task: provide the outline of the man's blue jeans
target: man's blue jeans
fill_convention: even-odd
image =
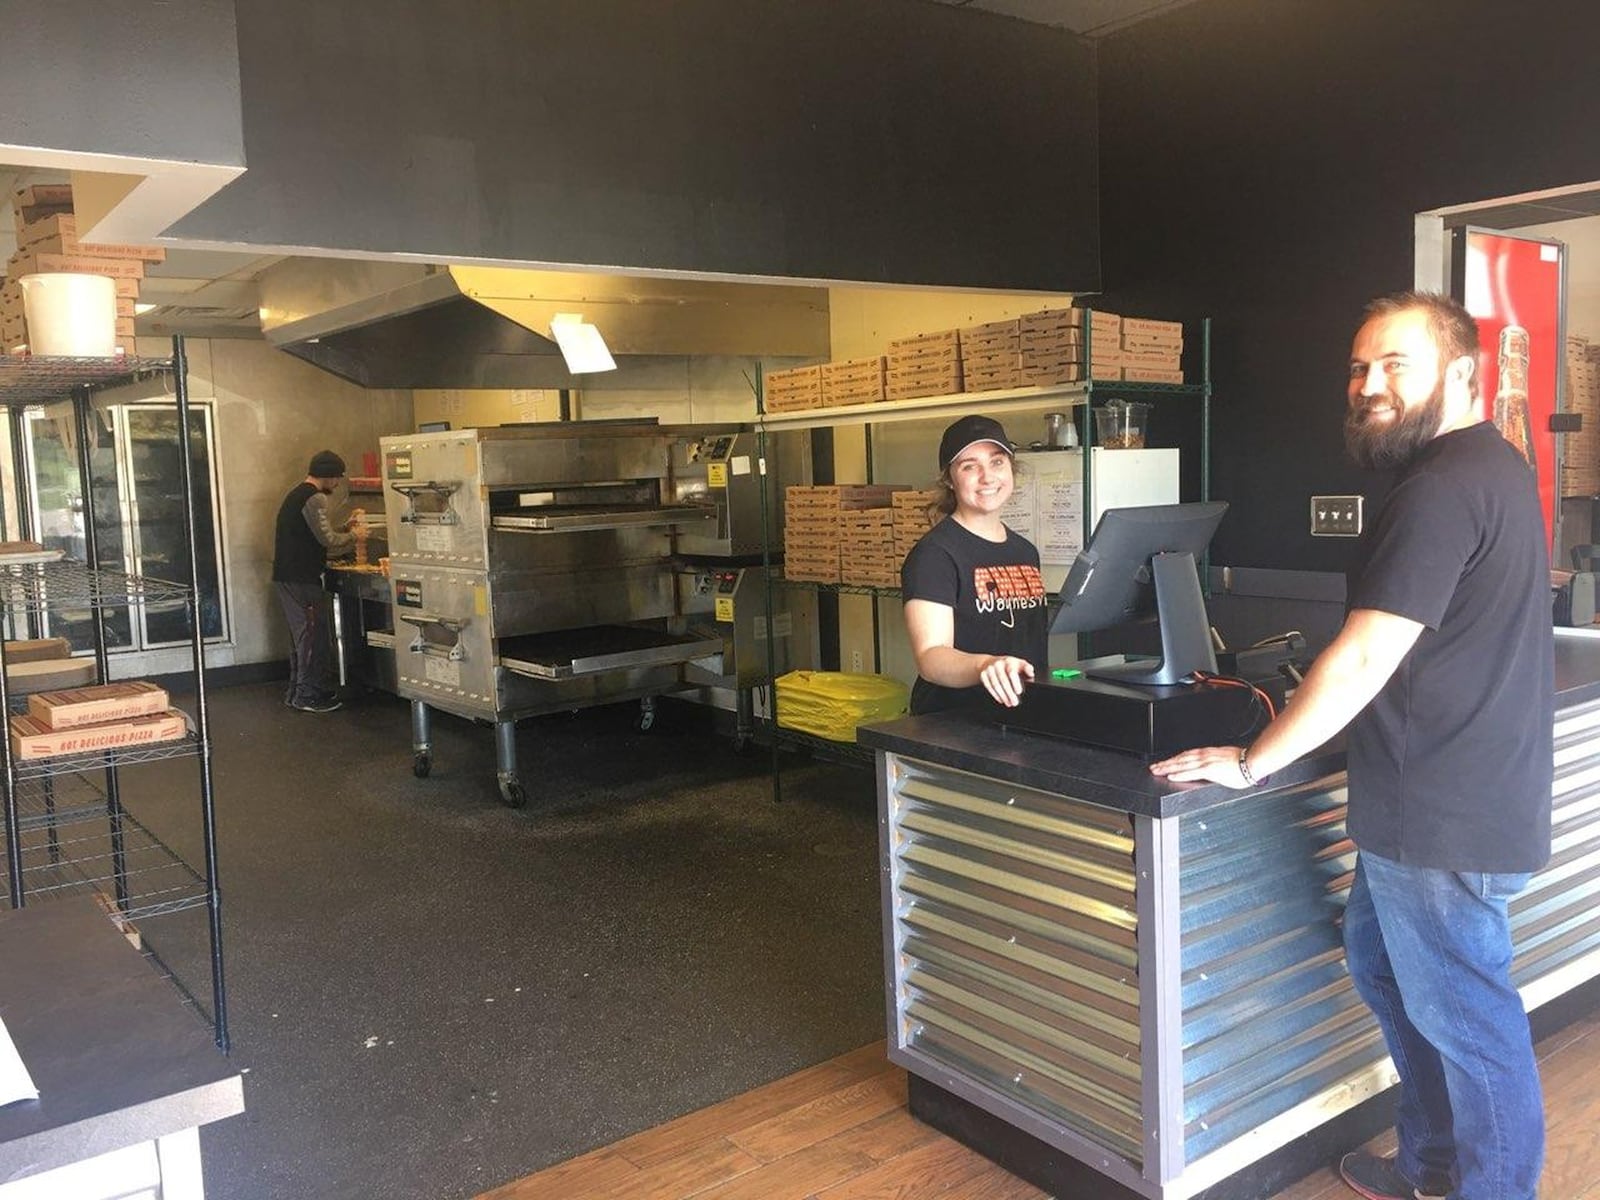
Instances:
[[[1401,1080],[1397,1122],[1400,1171],[1426,1192],[1441,1191],[1444,1179],[1456,1181],[1451,1200],[1535,1200],[1543,1155],[1544,1130],[1542,1098],[1528,1020],[1509,975],[1512,953],[1506,902],[1527,884],[1527,874],[1458,873],[1406,865],[1361,852],[1343,923],[1347,962],[1357,990],[1376,1015]]]

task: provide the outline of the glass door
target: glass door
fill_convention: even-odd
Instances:
[[[90,417],[92,492],[100,567],[179,583],[187,577],[176,405],[157,400],[93,410]],[[71,404],[65,403],[27,411],[24,422],[24,478],[20,490],[32,516],[35,539],[81,562],[86,556],[85,512]],[[196,496],[196,526],[200,621],[207,641],[225,640],[228,635],[212,409],[196,403],[190,407],[188,450]],[[101,610],[109,650],[125,652],[188,644],[191,632],[185,604],[169,604]],[[44,634],[67,638],[76,652],[93,649],[93,613],[52,610]]]
[[[113,408],[131,538],[129,570],[136,575],[176,582],[187,579],[187,565],[176,405],[161,403],[139,403]],[[224,640],[229,632],[223,582],[223,553],[217,521],[217,486],[211,406],[198,404],[190,406],[187,446],[195,492],[195,521],[198,580],[198,611],[205,639]],[[140,614],[140,644],[142,648],[186,644],[192,636],[184,607],[145,607]]]
[[[32,518],[35,540],[78,561],[86,560],[86,529],[83,492],[70,402],[27,411],[24,417],[25,496]],[[118,474],[113,434],[102,416],[91,424],[91,468],[94,478],[94,501],[100,566],[110,569],[126,569],[122,535],[123,515],[118,497]],[[93,650],[93,610],[59,607],[42,616],[42,634],[67,638],[74,651]],[[100,611],[108,650],[123,650],[134,646],[129,610],[125,607]]]

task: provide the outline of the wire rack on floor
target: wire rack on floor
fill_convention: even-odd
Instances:
[[[124,811],[110,818],[103,803],[96,809],[97,823],[75,816],[87,806],[74,800],[66,809],[75,819],[54,821],[30,819],[30,827],[20,832],[25,902],[31,902],[76,893],[99,894],[129,921],[137,921],[206,905],[207,881],[131,813]]]
[[[19,783],[43,780],[73,772],[91,771],[110,766],[118,767],[198,755],[201,743],[192,731],[180,738],[156,743],[111,749],[99,749],[77,754],[61,754],[42,759],[18,760],[14,763],[15,776]]]
[[[24,783],[19,780],[16,795],[19,830],[26,833],[36,829],[62,828],[86,821],[103,822],[107,817],[105,792],[94,779],[80,775],[37,778]],[[4,835],[0,831],[0,843]]]
[[[875,751],[856,742],[842,742],[782,726],[775,726],[769,720],[758,721],[755,738],[758,743],[769,745],[775,743],[810,752],[813,757],[846,764],[872,766],[875,761]]]

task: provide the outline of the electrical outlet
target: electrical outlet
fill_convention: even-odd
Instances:
[[[1315,536],[1338,537],[1355,537],[1361,534],[1363,527],[1363,497],[1359,495],[1326,495],[1310,497],[1310,535]]]
[[[851,656],[852,671],[860,674],[863,670],[863,659],[862,652],[858,649],[852,649]]]

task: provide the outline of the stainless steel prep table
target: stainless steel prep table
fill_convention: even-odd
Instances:
[[[332,616],[331,641],[338,685],[342,688],[355,684],[395,693],[397,685],[394,657],[394,631],[393,602],[389,580],[377,566],[356,567],[353,563],[330,563],[324,575],[325,590],[330,593]]]
[[[1356,854],[1345,833],[1344,754],[1334,749],[1303,760],[1249,792],[1159,781],[1135,758],[939,714],[864,727],[859,741],[877,750],[889,1056],[910,1071],[912,1110],[1050,1190],[1090,1187],[1098,1197],[1268,1196],[1282,1189],[1297,1153],[1328,1153],[1309,1136],[1345,1113],[1355,1122],[1357,1106],[1395,1081],[1376,1026],[1349,983],[1338,925]],[[1512,906],[1516,979],[1530,1012],[1600,976],[1600,642],[1558,637],[1554,857]]]
[[[244,1111],[242,1077],[214,1046],[207,1028],[113,926],[96,901],[86,897],[45,903],[0,914],[0,1012],[41,1097],[0,1107],[0,1199],[17,1190],[28,1196],[77,1197],[123,1196],[139,1190],[140,1183],[173,1200],[200,1200],[201,1190],[198,1127]]]

